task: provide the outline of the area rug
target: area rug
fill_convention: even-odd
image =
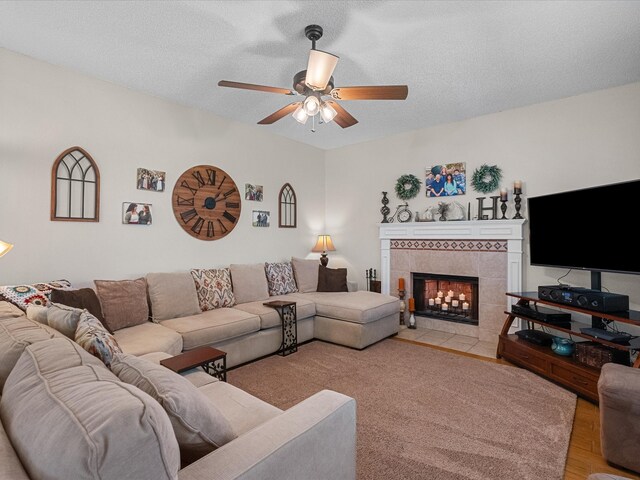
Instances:
[[[357,402],[357,479],[510,479],[562,479],[576,402],[574,395],[525,370],[390,339],[359,351],[318,341],[300,346],[298,352],[285,357],[273,356],[228,372],[228,382],[282,409],[287,409],[320,390],[331,389],[355,398]]]

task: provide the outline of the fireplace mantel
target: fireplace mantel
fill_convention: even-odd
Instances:
[[[392,240],[497,240],[506,241],[508,258],[507,269],[507,279],[508,291],[522,291],[523,234],[525,219],[511,220],[485,220],[438,222],[388,223],[379,223],[379,232],[381,256],[381,286],[383,294],[396,294],[390,290],[390,252]]]

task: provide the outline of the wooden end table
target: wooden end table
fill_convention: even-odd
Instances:
[[[296,302],[284,301],[272,301],[263,303],[263,305],[273,308],[277,311],[281,319],[282,331],[282,342],[280,348],[277,353],[282,356],[286,356],[297,351],[297,317]]]
[[[202,367],[205,372],[214,377],[222,381],[226,382],[226,352],[211,347],[203,346],[163,360],[159,364],[177,373],[181,373],[194,368]]]

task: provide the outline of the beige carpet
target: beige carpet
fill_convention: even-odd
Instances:
[[[386,340],[361,351],[316,341],[300,347],[298,352],[286,357],[274,356],[228,372],[228,382],[282,409],[286,409],[321,389],[332,389],[357,399],[357,457],[358,479],[562,479],[576,402],[574,395],[524,370],[394,340]]]

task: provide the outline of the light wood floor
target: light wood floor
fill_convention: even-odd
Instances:
[[[636,480],[640,480],[640,476],[629,471],[615,468],[607,464],[600,451],[600,431],[599,408],[595,405],[579,397],[577,405],[564,475],[564,480],[584,480],[592,473],[608,473]],[[504,360],[494,359],[458,351],[405,339],[394,337],[395,340],[445,351],[486,361],[508,365],[512,365]]]

